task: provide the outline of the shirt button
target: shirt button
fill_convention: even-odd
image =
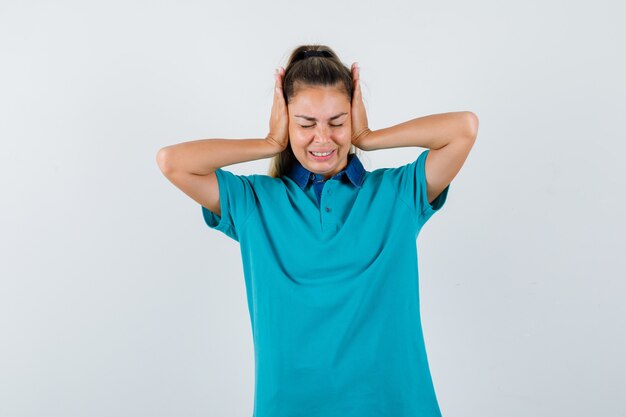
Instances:
[[[331,210],[331,208],[329,207],[327,207],[325,208],[326,212],[330,212]]]

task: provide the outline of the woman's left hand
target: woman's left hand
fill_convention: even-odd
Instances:
[[[368,127],[368,122],[365,107],[362,98],[359,77],[360,79],[360,69],[357,62],[352,64],[353,91],[353,96],[351,106],[352,144],[363,150],[367,150],[365,143],[365,138],[372,132]]]

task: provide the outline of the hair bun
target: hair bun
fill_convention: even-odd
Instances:
[[[323,50],[305,50],[300,52],[297,56],[297,60],[303,59],[311,57],[332,57],[332,55],[330,52]]]

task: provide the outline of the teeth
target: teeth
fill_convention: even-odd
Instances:
[[[330,152],[325,153],[311,152],[316,156],[326,156],[333,152],[331,150]]]

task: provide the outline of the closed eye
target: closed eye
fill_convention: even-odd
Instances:
[[[306,125],[300,125],[301,127],[306,128],[310,128],[314,126],[315,125],[310,125],[304,126]],[[336,125],[330,124],[331,127],[339,127],[344,125],[342,124]]]

